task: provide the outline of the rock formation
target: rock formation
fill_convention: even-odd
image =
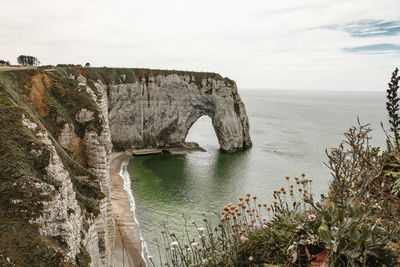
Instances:
[[[63,67],[46,70],[34,69],[0,71],[0,208],[0,265],[31,266],[112,266],[115,228],[111,202],[109,170],[111,151],[136,147],[140,148],[182,146],[190,128],[201,115],[210,116],[222,150],[226,152],[234,152],[251,146],[248,121],[244,106],[239,96],[234,82],[217,74],[139,69],[124,69]]]
[[[190,74],[156,74],[138,82],[111,85],[109,91],[110,104],[109,109],[110,126],[113,144],[120,149],[124,149],[132,147],[158,147],[181,146],[184,142],[190,128],[201,116],[206,115],[212,118],[213,126],[222,150],[226,152],[235,152],[251,146],[249,134],[249,125],[244,106],[238,94],[235,82],[227,79],[217,79],[213,77],[208,77],[194,83],[195,77]]]

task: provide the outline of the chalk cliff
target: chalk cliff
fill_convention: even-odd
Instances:
[[[207,115],[211,118],[221,149],[226,152],[235,152],[251,146],[251,142],[249,134],[249,125],[244,106],[238,94],[236,84],[231,80],[210,76],[198,81],[192,73],[155,73],[146,79],[130,83],[111,85],[109,89],[109,114],[111,135],[114,146],[123,149],[134,147],[157,147],[182,146],[190,128],[201,116]]]
[[[248,121],[244,106],[239,96],[234,82],[217,74],[139,69],[83,68],[63,67],[61,68],[0,71],[0,266],[111,266],[113,261],[113,249],[115,237],[115,226],[111,203],[109,168],[111,151],[130,148],[182,146],[189,129],[202,114],[210,116],[222,150],[228,152],[234,152],[251,146]]]

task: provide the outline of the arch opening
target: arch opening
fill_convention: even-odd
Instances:
[[[196,120],[189,129],[187,134],[185,138],[185,142],[195,142],[201,147],[208,151],[211,150],[218,150],[220,146],[215,130],[212,123],[212,119],[207,115],[203,115]]]

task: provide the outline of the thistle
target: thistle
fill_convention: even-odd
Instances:
[[[400,120],[398,115],[399,107],[399,97],[397,93],[399,87],[398,83],[399,85],[400,76],[398,76],[398,68],[396,68],[394,72],[392,74],[391,81],[388,83],[389,89],[387,89],[387,101],[386,106],[389,116],[390,130],[393,134],[396,148],[397,151],[399,151],[400,127],[399,129],[400,124]]]

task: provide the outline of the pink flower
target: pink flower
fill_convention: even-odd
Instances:
[[[255,219],[253,217],[251,220],[251,223],[254,223],[255,221]]]
[[[243,241],[245,238],[246,237],[242,236],[239,238]]]
[[[308,217],[309,221],[313,222],[314,220],[315,222],[316,216],[315,214],[314,214],[310,214]]]
[[[253,261],[254,257],[253,259],[253,256],[250,256],[249,259],[249,261]]]
[[[263,227],[263,229],[268,229],[268,225],[265,224],[261,227]]]
[[[266,217],[263,217],[262,220],[264,223],[268,220],[267,219]]]
[[[334,226],[330,228],[332,229],[330,230],[338,231],[338,227]]]
[[[254,225],[255,228],[258,228],[259,226],[258,222],[257,224],[256,222]]]

